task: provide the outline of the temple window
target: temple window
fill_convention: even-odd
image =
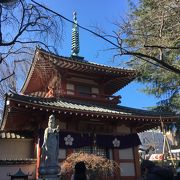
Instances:
[[[125,160],[129,159],[127,160],[133,160],[134,156],[133,158],[133,152],[132,148],[129,148],[125,149],[120,149],[119,152],[119,159],[123,160],[127,159]]]
[[[66,87],[67,91],[67,94],[70,95],[74,95],[74,91],[75,89],[74,84],[67,83]]]
[[[135,169],[133,161],[134,160],[133,149],[131,148],[127,148],[125,149],[120,149],[119,152],[119,158],[121,162],[120,163],[121,175],[124,176],[134,176],[135,174]]]
[[[133,162],[122,162],[121,164],[120,162],[121,176],[129,176],[127,177],[131,176],[135,176],[135,167]]]
[[[76,93],[77,91],[78,95],[85,96],[90,96],[91,94],[91,87],[86,86],[82,86],[78,85],[76,87]]]
[[[97,94],[99,94],[99,89],[94,87],[91,88],[92,93],[92,97],[97,97]]]
[[[104,157],[109,158],[109,153],[108,149],[101,148],[96,146],[86,146],[84,147],[75,149],[75,152],[82,152],[90,154],[95,154],[99,156],[103,156]]]
[[[88,97],[86,96],[96,98],[99,93],[99,89],[96,87],[94,87],[86,85],[78,85],[71,83],[67,83],[66,86],[66,91],[67,95],[74,95]]]
[[[66,154],[67,156],[66,151],[66,149],[59,149],[59,155],[58,159],[63,160],[61,159],[66,159]]]

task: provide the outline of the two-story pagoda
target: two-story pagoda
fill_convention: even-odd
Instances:
[[[131,82],[137,75],[134,70],[130,70],[101,65],[89,62],[83,58],[78,56],[79,50],[78,28],[75,16],[74,21],[72,39],[72,55],[68,57],[59,56],[51,53],[39,48],[36,49],[32,64],[20,94],[11,93],[6,95],[3,119],[1,125],[2,135],[0,140],[1,150],[4,153],[0,155],[0,167],[4,167],[4,169],[0,168],[0,176],[5,178],[7,173],[15,173],[20,167],[25,172],[34,174],[29,178],[35,178],[36,170],[36,145],[38,142],[38,138],[42,139],[42,135],[41,130],[47,127],[48,116],[53,113],[58,121],[61,129],[60,134],[60,160],[64,160],[69,153],[81,151],[95,153],[107,157],[116,161],[119,165],[121,170],[119,174],[122,180],[136,180],[140,176],[140,172],[138,150],[138,146],[140,143],[137,133],[160,125],[160,121],[167,123],[174,121],[176,117],[168,116],[162,116],[160,120],[159,115],[152,112],[120,106],[120,96],[112,95]]]

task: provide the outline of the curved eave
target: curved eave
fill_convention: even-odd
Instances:
[[[33,61],[28,74],[26,78],[25,82],[21,91],[22,94],[27,94],[40,91],[46,91],[47,89],[49,79],[52,77],[55,70],[53,65],[49,60],[45,60],[41,55],[40,50],[37,48],[35,53]]]
[[[95,73],[93,72],[100,74],[108,74],[113,76],[114,75],[119,75],[124,77],[127,76],[129,77],[130,76],[134,77],[137,76],[137,72],[134,70],[127,69],[123,69],[115,67],[107,66],[94,63],[93,63],[86,61],[78,61],[78,60],[71,57],[67,58],[69,57],[58,56],[52,53],[48,53],[47,51],[40,49],[39,52],[41,52],[43,57],[46,59],[47,59],[57,66],[64,69],[70,69],[74,71],[79,71],[89,73]]]
[[[113,79],[107,83],[106,82],[105,89],[105,93],[109,94],[113,94],[117,92],[119,90],[125,87],[126,86],[136,78],[137,77],[130,77],[132,76],[128,77],[124,78],[124,79],[120,77],[118,78]]]
[[[24,94],[27,88],[30,81],[35,68],[35,66],[37,59],[38,52],[38,48],[36,48],[32,62],[31,66],[30,67],[29,71],[27,75],[24,83],[20,91],[23,95]]]
[[[111,84],[107,88],[109,92],[108,93],[112,94],[124,87],[137,77],[138,73],[134,70],[124,69],[108,66],[100,65],[93,63],[92,63],[85,61],[79,61],[75,59],[62,57],[63,56],[58,56],[51,53],[49,53],[43,50],[40,50],[41,54],[41,58],[46,59],[46,61],[50,62],[55,66],[60,69],[65,70],[65,69],[69,70],[73,72],[79,72],[87,75],[93,77],[107,77],[113,80],[108,84]]]
[[[110,78],[111,77],[113,83],[110,84],[110,86],[116,84],[115,88],[111,88],[110,93],[113,93],[122,88],[132,81],[137,75],[137,72],[133,70],[123,69],[107,66],[100,65],[92,63],[90,63],[86,61],[78,61],[74,59],[68,58],[66,58],[49,53],[41,49],[37,48],[35,52],[31,67],[30,68],[28,74],[20,92],[23,94],[27,94],[33,92],[45,90],[48,82],[47,82],[50,77],[55,70],[55,67],[65,70],[64,69],[70,70],[74,72],[79,72],[88,74],[90,76],[106,76]]]
[[[112,108],[105,106],[100,106],[92,104],[92,106],[91,106],[84,104],[79,104],[65,101],[57,100],[51,100],[47,98],[46,99],[42,98],[37,99],[24,96],[19,96],[18,94],[17,98],[11,97],[9,97],[9,100],[16,101],[16,105],[23,108],[33,110],[39,110],[42,112],[46,112],[51,111],[53,112],[66,114],[73,115],[83,115],[91,117],[104,118],[108,119],[125,121],[130,122],[136,122],[142,124],[140,125],[145,125],[150,123],[160,123],[161,121],[167,123],[174,122],[179,117],[175,116],[160,116],[162,117],[155,115],[144,115],[129,111],[130,112],[124,111],[123,110],[123,109]],[[22,98],[18,98],[18,97],[18,96]]]

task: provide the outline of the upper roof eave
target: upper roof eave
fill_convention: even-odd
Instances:
[[[23,84],[21,89],[20,92],[21,93],[23,94],[25,91],[30,80],[32,74],[34,70],[36,61],[37,61],[36,57],[38,53],[39,49],[40,48],[36,47],[32,62],[29,70],[25,80],[24,84]]]
[[[83,73],[87,71],[89,75],[89,73],[93,72],[91,73],[105,74],[111,76],[113,77],[111,78],[116,78],[120,77],[124,80],[119,84],[118,89],[122,88],[131,82],[136,76],[137,78],[137,72],[134,70],[123,69],[115,67],[108,66],[96,64],[97,63],[91,63],[82,59],[83,58],[76,59],[74,56],[70,57],[65,57],[57,55],[51,52],[48,52],[42,48],[36,47],[34,55],[31,66],[28,73],[26,77],[26,79],[20,91],[22,94],[26,94],[32,90],[33,83],[36,83],[34,81],[30,84],[32,77],[33,79],[38,76],[35,75],[36,65],[37,67],[42,64],[38,64],[38,60],[44,56],[43,60],[44,59],[48,60],[49,66],[51,66],[50,69],[54,66],[60,67],[59,63],[61,62],[70,64],[69,70],[70,69],[75,70],[74,67],[74,63],[77,70],[78,66],[78,70],[83,72]],[[38,88],[42,86],[42,84],[40,85],[35,88]],[[66,68],[62,66],[61,68]],[[50,65],[51,63],[53,66]],[[113,94],[115,90],[114,89]]]
[[[103,73],[106,70],[110,70],[106,72],[109,72],[113,74],[114,73],[116,74],[118,72],[119,72],[127,74],[127,73],[133,77],[133,79],[138,75],[137,71],[130,69],[119,68],[105,65],[99,64],[92,62],[87,61],[82,59],[81,56],[78,60],[78,56],[76,59],[75,56],[68,57],[57,55],[51,52],[47,52],[46,50],[42,49],[40,49],[38,48],[39,53],[43,53],[43,54],[51,57],[55,59],[51,59],[52,62],[58,66],[58,64],[57,60],[62,59],[60,60],[64,60],[70,63],[74,63],[82,65],[86,65],[85,66],[90,68],[91,67],[98,68],[104,70]],[[92,68],[91,70],[93,70]]]

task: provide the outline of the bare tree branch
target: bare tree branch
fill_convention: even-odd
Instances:
[[[148,59],[153,60],[164,67],[168,69],[166,70],[169,70],[178,74],[180,74],[180,69],[178,69],[174,67],[171,65],[169,65],[169,64],[154,57],[150,56],[149,55],[136,52],[132,52],[126,51],[122,54],[125,55],[130,55],[135,56],[140,58],[143,57]]]
[[[122,46],[122,40],[120,37],[118,40],[118,44],[115,43],[101,35],[93,31],[78,24],[79,28],[83,29],[83,30],[87,31],[96,36],[99,37],[107,42],[120,50],[120,55],[128,55],[135,56],[143,60],[146,58],[146,61],[152,64],[152,62],[151,61],[153,61],[158,64],[160,64],[160,67],[162,67],[169,71],[179,74],[180,74],[180,68],[175,67],[172,65],[155,57],[151,56],[145,54],[132,51],[130,51],[126,49]],[[75,23],[74,22],[65,17],[58,13],[40,4],[33,0],[31,0],[32,2],[49,11],[55,14],[65,20],[71,23]],[[160,48],[159,46],[158,48]],[[152,60],[150,61],[148,60]],[[156,65],[155,63],[154,65]],[[163,26],[162,27],[163,29]]]
[[[6,77],[1,79],[0,82],[1,84],[1,82],[6,80],[7,79],[8,79],[15,74],[14,70],[11,74]]]
[[[34,50],[37,45],[41,45],[45,49],[49,51],[55,51],[57,46],[58,48],[63,36],[63,26],[62,19],[58,16],[49,12],[43,8],[33,3],[29,3],[23,0],[18,0],[15,6],[5,6],[0,3],[0,47],[1,49],[0,56],[0,109],[3,101],[4,94],[10,90],[16,91],[16,92],[20,89],[21,85],[19,81],[23,81],[30,66],[34,52]],[[46,42],[52,42],[50,44]]]

